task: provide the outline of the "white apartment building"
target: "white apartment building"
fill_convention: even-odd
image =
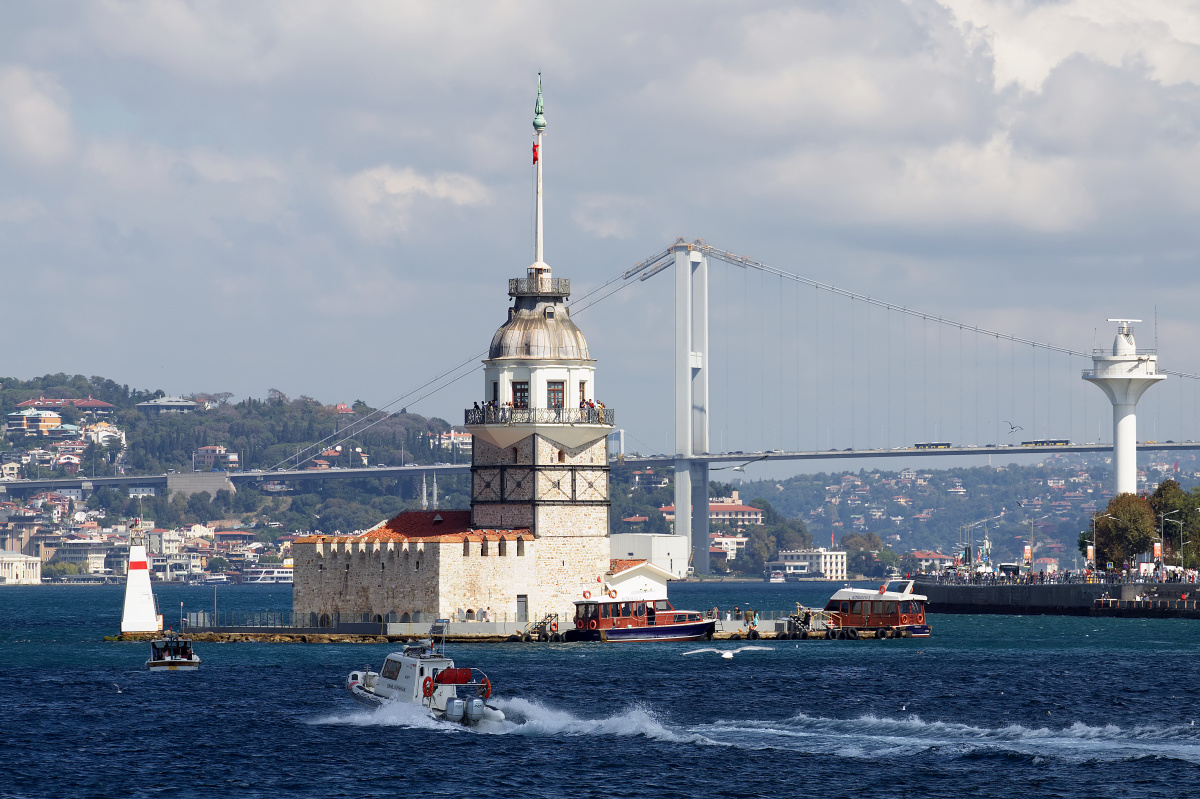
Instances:
[[[847,579],[848,555],[846,551],[833,551],[822,548],[799,550],[783,550],[779,552],[778,560],[770,565],[773,567],[782,566],[785,573],[810,575],[820,572],[827,580],[838,581]]]

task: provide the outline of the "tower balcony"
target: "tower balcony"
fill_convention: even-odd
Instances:
[[[612,431],[615,420],[614,409],[568,408],[472,408],[465,411],[465,425],[472,436],[502,448],[510,446],[531,435],[538,435],[570,448],[586,445],[604,438]]]
[[[570,295],[570,278],[534,277],[526,278],[512,278],[508,280],[508,293],[509,297],[528,296],[543,296],[566,297]]]
[[[615,426],[615,410],[608,408],[601,409],[583,408],[501,408],[471,408],[465,410],[465,426],[472,426],[490,424],[513,425],[553,425],[558,424]]]

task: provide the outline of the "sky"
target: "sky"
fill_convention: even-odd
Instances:
[[[545,94],[546,261],[582,295],[683,235],[817,281],[928,314],[1082,352],[1111,342],[1110,316],[1136,318],[1139,346],[1158,345],[1162,367],[1200,375],[1200,269],[1200,4],[1183,2],[629,2],[155,2],[7,4],[0,8],[0,253],[6,301],[0,374],[23,379],[57,371],[109,377],[132,387],[264,397],[271,388],[324,402],[390,403],[453,421],[482,393],[482,372],[469,366],[506,317],[506,278],[523,276],[532,259],[531,120],[539,70]],[[1112,440],[1102,394],[1078,378],[1087,363],[864,305],[768,276],[714,264],[711,279],[712,450],[893,446],[938,439],[985,444],[1034,437]],[[598,362],[597,390],[641,452],[672,450],[673,288],[670,271],[625,289],[576,317]],[[1200,438],[1199,381],[1174,379],[1143,399],[1140,437]],[[463,362],[470,376],[429,397],[417,387]]]

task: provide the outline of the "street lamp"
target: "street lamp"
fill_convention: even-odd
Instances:
[[[1165,537],[1164,533],[1165,521],[1168,517],[1181,512],[1177,508],[1176,510],[1159,514],[1160,522],[1160,548],[1165,550]],[[1160,557],[1162,557],[1162,553],[1160,551]],[[1155,564],[1159,563],[1156,559]]]
[[[1184,546],[1183,533],[1184,524],[1182,521],[1171,519],[1171,521],[1179,526],[1180,544],[1179,553],[1181,570],[1183,566],[1183,544]]]

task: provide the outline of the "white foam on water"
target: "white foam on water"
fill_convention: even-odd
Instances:
[[[407,702],[388,702],[373,710],[357,707],[344,713],[332,714],[314,719],[309,723],[319,725],[380,726],[391,726],[443,730],[455,730],[456,726],[434,719],[425,707]]]
[[[1008,753],[1073,761],[1109,761],[1161,757],[1200,763],[1200,731],[1189,725],[1155,726],[1124,728],[1114,725],[1091,726],[1078,721],[1062,728],[1025,726],[1017,724],[989,727],[925,720],[915,715],[894,719],[869,714],[847,719],[833,719],[809,716],[801,713],[782,721],[728,721],[693,727],[691,731],[715,742],[751,749],[777,749],[869,759],[887,759],[936,749],[965,754]]]

